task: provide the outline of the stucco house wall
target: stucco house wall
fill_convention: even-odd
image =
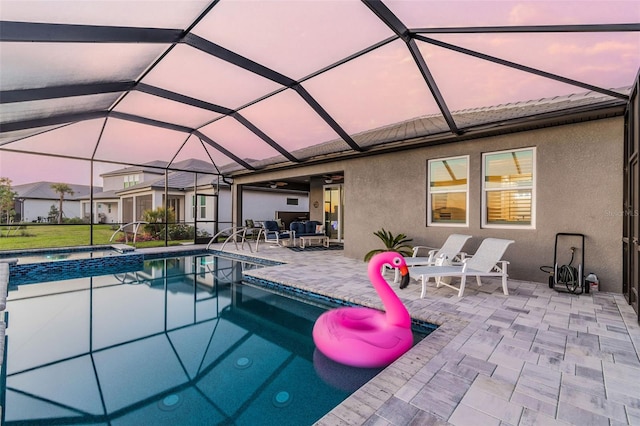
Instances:
[[[99,199],[94,199],[94,208],[93,215],[94,213],[93,223],[117,223],[119,220],[119,199],[113,198],[101,198]],[[81,204],[82,218],[88,222],[91,214],[91,207],[89,199],[81,199]]]
[[[293,192],[281,193],[250,190],[244,189],[243,214],[243,219],[252,219],[257,221],[270,220],[274,220],[276,211],[301,212],[309,212],[309,196],[301,192]],[[298,199],[298,205],[291,205],[287,204],[287,198]],[[229,196],[228,203],[224,205],[225,211],[231,212],[231,199]],[[229,220],[232,218],[229,212]]]
[[[119,218],[119,200],[99,200],[95,203],[96,207],[94,222],[99,223],[103,220],[103,223],[114,223],[118,222]],[[89,209],[88,202],[84,208],[88,210]]]
[[[273,219],[276,211],[297,211],[306,212],[309,208],[309,198],[307,194],[300,192],[282,192],[245,189],[244,194],[243,218],[258,221]],[[221,185],[218,196],[218,231],[232,226],[232,197],[230,187]],[[186,191],[185,196],[185,209],[187,221],[193,223],[193,191]],[[206,218],[201,218],[198,212],[198,219],[209,220],[214,220],[214,197],[206,197]],[[198,228],[214,234],[213,223],[199,223]],[[214,190],[210,188],[198,189],[198,194],[213,194]],[[298,198],[298,205],[287,205],[287,198]]]
[[[438,246],[452,233],[466,233],[474,237],[465,245],[465,251],[473,253],[484,237],[514,239],[504,258],[510,261],[509,274],[514,279],[546,282],[549,276],[538,268],[553,263],[555,235],[560,232],[585,234],[585,272],[595,272],[599,277],[602,291],[622,292],[622,259],[621,254],[622,216],[615,213],[622,210],[623,180],[622,162],[623,154],[623,117],[600,120],[422,148],[345,161],[345,225],[346,231],[345,256],[361,259],[366,252],[382,244],[372,233],[382,227],[395,233],[403,232],[413,239],[412,245]],[[482,166],[482,153],[536,146],[536,229],[485,229],[481,228]],[[426,226],[427,160],[469,154],[469,227]]]
[[[40,217],[46,219],[48,216],[52,205],[59,209],[59,199],[25,199],[23,203],[24,215],[21,221],[28,222],[36,221]],[[63,203],[63,212],[65,218],[75,218],[80,217],[80,202],[73,200],[65,200]]]

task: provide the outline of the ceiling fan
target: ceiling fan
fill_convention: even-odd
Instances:
[[[342,175],[323,175],[324,182],[327,184],[330,184],[334,182],[343,180],[344,176]]]
[[[281,187],[287,186],[288,184],[287,182],[279,181],[275,182],[269,182],[269,187],[273,189],[275,189]]]

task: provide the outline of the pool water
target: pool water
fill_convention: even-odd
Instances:
[[[317,303],[309,304],[242,282],[242,271],[262,265],[207,255],[165,258],[146,261],[139,271],[22,285],[10,289],[8,307],[10,314],[7,349],[4,424],[214,425],[219,424],[255,425],[259,424],[296,425],[312,424],[380,371],[352,368],[334,363],[316,351],[310,334],[316,318],[327,309]]]

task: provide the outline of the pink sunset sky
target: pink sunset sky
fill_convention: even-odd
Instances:
[[[311,74],[394,34],[360,1],[221,1],[193,28],[193,33],[302,83],[306,91],[351,135],[421,116],[440,113],[405,43],[397,40],[328,71],[306,78]],[[134,80],[238,111],[288,151],[340,138],[294,91],[186,45],[177,45],[158,65],[143,73],[169,46],[153,44],[2,43],[0,54],[2,91],[66,84]],[[607,89],[632,86],[640,65],[640,34],[636,32],[617,33],[552,33],[424,34],[431,38]],[[102,185],[96,175],[123,166],[103,163],[113,161],[140,163],[154,160],[177,161],[191,157],[208,160],[209,154],[219,167],[232,161],[211,148],[206,152],[198,139],[186,133],[110,118],[103,129],[104,119],[80,122],[22,140],[0,140],[0,149],[88,158],[95,154],[94,185]],[[410,29],[442,27],[638,23],[640,18],[638,1],[387,1],[386,6]],[[451,111],[586,92],[584,88],[561,83],[419,41],[418,47]],[[175,28],[187,28],[210,1],[168,1],[158,3],[147,1],[96,1],[74,2],[74,7],[64,7],[65,1],[2,1],[2,20]],[[231,117],[133,91],[114,107],[114,111],[195,128],[241,158],[262,159],[279,154]],[[41,180],[89,184],[89,162],[22,154],[0,150],[0,176],[11,178],[14,185]],[[4,122],[58,113],[111,108],[118,95],[110,94],[74,98],[1,105]],[[250,102],[279,90],[256,104]]]

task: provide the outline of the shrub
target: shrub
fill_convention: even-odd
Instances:
[[[412,252],[412,247],[406,243],[412,242],[412,239],[408,239],[405,234],[401,233],[396,236],[382,228],[381,230],[374,232],[374,235],[381,239],[384,245],[384,249],[375,249],[370,251],[365,255],[364,260],[368,261],[376,254],[388,251],[394,251],[399,253],[404,256],[411,256]]]
[[[141,242],[154,241],[159,239],[153,235],[149,233],[140,233],[135,237],[136,242]],[[123,234],[116,238],[116,242],[121,243],[133,242],[133,234],[131,234],[128,238]]]
[[[184,224],[170,224],[169,227],[169,239],[174,240],[190,240],[194,239],[194,227]]]
[[[63,223],[68,224],[84,224],[88,222],[87,220],[84,220],[78,217],[73,217],[75,218],[65,218],[63,219]]]
[[[208,231],[201,229],[197,231],[198,237],[210,237],[212,236]]]
[[[166,223],[175,223],[175,211],[171,208],[167,210],[163,207],[159,207],[153,210],[147,210],[143,212],[143,220],[150,223],[144,226],[144,230],[156,237],[164,238],[164,233],[165,211],[166,213]]]

